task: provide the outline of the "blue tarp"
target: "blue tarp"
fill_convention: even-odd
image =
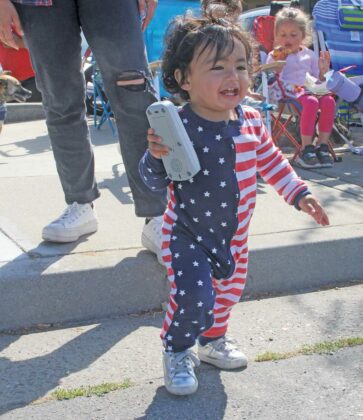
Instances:
[[[174,16],[185,14],[187,10],[192,10],[194,14],[198,15],[200,12],[200,4],[199,0],[159,0],[157,8],[152,20],[146,30],[144,35],[148,61],[151,62],[156,61],[161,59],[163,48],[163,40],[165,32],[170,22]],[[162,97],[169,96],[169,95],[161,85],[160,87],[160,93]]]
[[[200,4],[199,0],[159,0],[157,8],[152,20],[147,28],[145,32],[145,41],[149,63],[160,59],[162,52],[164,35],[169,23],[174,16],[179,15],[184,15],[187,10],[190,9],[199,14],[200,8]]]

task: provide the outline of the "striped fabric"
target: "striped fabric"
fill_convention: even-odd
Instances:
[[[338,18],[338,0],[320,0],[315,6],[313,10],[313,16],[316,30],[324,32],[327,46],[331,56],[332,66],[335,71],[354,64],[356,67],[348,72],[351,75],[363,75],[363,31],[354,31],[344,30],[339,27]],[[342,5],[352,5],[350,0],[342,0]]]
[[[164,216],[162,253],[171,287],[169,303],[161,333],[161,337],[166,348],[171,351],[181,351],[193,345],[200,334],[207,337],[218,337],[226,332],[231,309],[240,299],[246,284],[248,259],[248,231],[256,200],[256,171],[289,203],[293,204],[296,196],[307,188],[305,183],[298,177],[282,154],[274,145],[263,123],[259,112],[249,107],[239,108],[240,118],[226,126],[224,122],[209,122],[195,115],[188,104],[180,113],[181,118],[196,150],[202,169],[192,180],[181,182],[170,182],[160,161],[147,154],[140,163],[140,172],[147,185],[153,189],[164,188],[168,183],[170,200]]]
[[[11,0],[15,3],[24,4],[22,5],[39,6],[52,6],[52,0]]]
[[[339,26],[344,29],[363,31],[363,8],[354,6],[342,5],[341,0],[338,0],[338,18]]]

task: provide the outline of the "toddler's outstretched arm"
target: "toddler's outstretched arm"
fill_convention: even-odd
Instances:
[[[330,224],[328,216],[326,212],[317,199],[312,195],[310,194],[303,197],[299,200],[298,205],[300,209],[309,215],[320,225],[325,226]]]

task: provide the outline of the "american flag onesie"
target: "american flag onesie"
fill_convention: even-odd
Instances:
[[[200,335],[210,338],[223,336],[226,332],[232,306],[239,301],[246,283],[248,259],[248,230],[256,199],[256,178],[257,172],[284,197],[285,201],[296,206],[301,197],[308,194],[307,186],[296,174],[288,162],[274,145],[264,125],[259,112],[250,107],[237,106],[238,120],[214,122],[203,119],[192,111],[189,103],[180,109],[179,114],[199,158],[201,169],[191,180],[179,182],[168,179],[161,159],[156,159],[147,151],[140,162],[139,169],[144,182],[153,190],[159,190],[168,186],[170,199],[164,215],[162,253],[171,287],[169,303],[161,334],[164,346],[168,351],[179,352],[193,346]]]

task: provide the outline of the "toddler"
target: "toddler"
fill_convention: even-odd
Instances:
[[[333,160],[329,152],[328,142],[333,126],[335,111],[335,100],[331,95],[317,96],[306,91],[303,87],[307,71],[321,81],[325,80],[323,75],[329,70],[330,64],[329,52],[321,52],[319,59],[313,51],[306,47],[311,38],[309,30],[310,24],[308,17],[304,12],[296,8],[284,8],[277,13],[275,23],[275,42],[281,53],[285,52],[286,63],[282,69],[279,76],[287,96],[295,97],[301,106],[300,133],[301,131],[302,150],[296,160],[297,164],[303,168],[332,167]],[[279,87],[276,82],[271,88],[271,98],[277,102],[283,96]],[[313,144],[316,123],[320,109],[318,125],[319,133],[316,148]],[[267,63],[271,62],[276,60],[276,49],[268,54]]]
[[[182,395],[191,394],[197,390],[198,382],[194,370],[200,360],[222,369],[240,368],[247,366],[247,358],[226,335],[231,308],[239,301],[246,283],[248,256],[247,240],[249,224],[256,202],[256,170],[289,203],[309,214],[321,225],[330,224],[326,213],[272,142],[259,113],[252,108],[240,105],[248,89],[251,48],[241,29],[226,20],[209,17],[195,18],[190,16],[176,18],[167,31],[162,67],[163,79],[166,89],[172,94],[178,94],[187,102],[178,112],[197,153],[201,166],[200,172],[188,181],[171,181],[167,176],[161,158],[169,152],[151,128],[148,132],[149,149],[140,162],[139,169],[144,182],[153,190],[159,190],[168,186],[170,198],[163,222],[163,259],[171,285],[170,298],[162,329],[164,378],[166,388],[171,394]],[[190,349],[197,343],[199,358]]]
[[[211,16],[215,18],[221,18],[229,20],[234,24],[239,25],[239,18],[243,10],[242,0],[201,0],[201,9],[202,15],[206,17]],[[262,111],[270,109],[267,105],[263,96],[253,91],[252,88],[248,88],[248,90],[243,102],[245,104],[250,105]]]

